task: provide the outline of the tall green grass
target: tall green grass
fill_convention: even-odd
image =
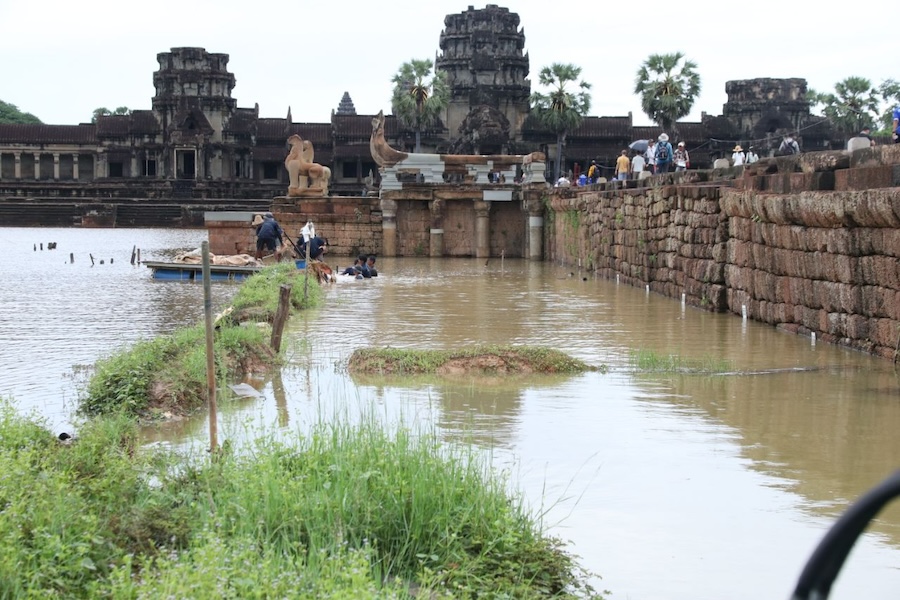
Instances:
[[[410,374],[433,373],[453,361],[468,363],[479,372],[526,372],[571,374],[594,370],[591,366],[556,349],[543,347],[503,345],[484,345],[445,350],[432,350],[385,348],[364,348],[355,350],[349,361],[349,371],[356,373],[381,373]]]
[[[206,400],[206,357],[205,330],[202,324],[150,340],[139,342],[132,347],[98,362],[82,396],[79,409],[86,415],[108,414],[122,411],[129,415],[152,418],[164,411],[187,414],[203,406]],[[320,285],[312,280],[304,299],[304,274],[291,263],[282,263],[264,269],[246,280],[233,299],[230,314],[240,311],[251,312],[256,320],[271,321],[277,309],[281,284],[292,284],[291,303],[294,308],[303,308],[315,305],[322,300]],[[220,381],[246,370],[251,364],[268,364],[276,362],[275,353],[269,350],[269,331],[253,326],[244,326],[232,317],[219,321],[214,339],[216,378]]]
[[[400,428],[392,434],[372,418],[356,425],[319,423],[309,435],[281,443],[264,436],[253,446],[185,464],[184,458],[136,446],[133,426],[124,419],[96,419],[84,427],[73,445],[61,445],[45,428],[19,418],[7,406],[0,415],[0,563],[0,597],[229,598],[406,598],[413,589],[422,597],[499,598],[596,597],[586,582],[588,577],[558,539],[546,536],[518,498],[509,496],[505,479],[493,472],[473,449],[443,446],[433,434]]]

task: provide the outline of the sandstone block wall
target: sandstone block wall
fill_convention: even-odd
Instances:
[[[380,203],[378,198],[356,196],[351,197],[303,198],[278,197],[274,200],[271,210],[286,232],[295,243],[299,244],[302,237],[300,232],[307,221],[313,221],[317,235],[327,238],[330,244],[328,252],[331,257],[351,257],[361,253],[379,253],[382,247],[382,228]]]
[[[622,282],[649,287],[653,290],[707,309],[741,314],[745,307],[749,317],[801,334],[815,332],[820,339],[892,358],[900,342],[900,186],[900,147],[886,146],[853,152],[828,152],[764,160],[745,169],[732,170],[727,178],[697,175],[690,184],[665,177],[647,180],[648,187],[556,191],[547,198],[548,210],[546,251],[550,259],[587,268],[606,278],[619,277]]]

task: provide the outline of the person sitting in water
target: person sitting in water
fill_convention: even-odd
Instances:
[[[341,274],[344,275],[357,276],[355,275],[361,274],[363,268],[365,264],[365,255],[359,255],[354,261],[353,265],[346,268]]]
[[[366,266],[369,272],[371,277],[375,277],[379,275],[375,267],[375,263],[376,259],[375,255],[371,254],[367,257]]]

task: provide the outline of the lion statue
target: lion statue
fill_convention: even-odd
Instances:
[[[311,142],[303,139],[295,133],[286,140],[292,149],[285,160],[285,166],[289,174],[289,186],[287,195],[291,197],[310,195],[328,196],[328,186],[331,176],[331,170],[327,167],[314,162],[314,149]]]

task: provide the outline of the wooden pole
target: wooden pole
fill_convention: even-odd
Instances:
[[[204,240],[201,245],[202,257],[202,270],[204,293],[204,306],[207,364],[207,384],[209,415],[210,443],[210,451],[214,456],[217,449],[217,415],[216,392],[216,377],[215,368],[213,316],[212,311],[209,242]]]
[[[308,298],[308,290],[310,259],[310,246],[312,239],[313,235],[310,235],[310,239],[306,242],[305,253],[305,268],[304,291],[304,305],[306,305]]]
[[[291,284],[282,284],[280,288],[279,303],[273,323],[273,327],[271,341],[272,348],[279,353],[285,323],[290,312],[290,300],[292,288]]]
[[[134,245],[133,248],[131,255],[131,265],[133,265],[135,264],[136,256],[136,245]]]
[[[89,252],[89,256],[91,261],[92,266],[94,266],[95,262],[94,261],[94,257]]]

